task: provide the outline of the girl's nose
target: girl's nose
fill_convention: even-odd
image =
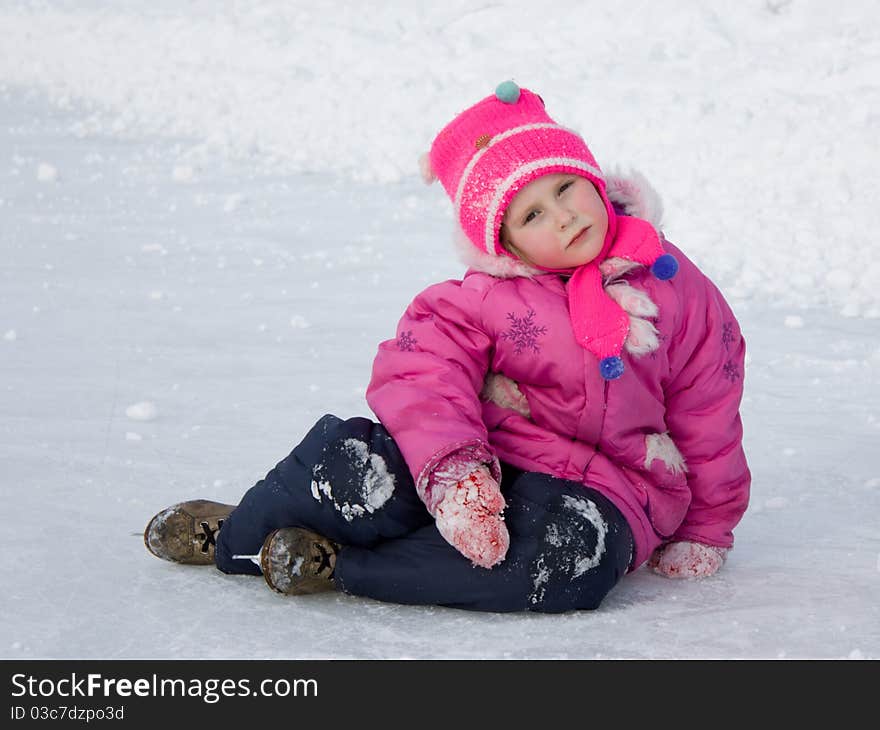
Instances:
[[[564,230],[566,228],[575,220],[575,214],[570,210],[566,208],[559,208],[556,213],[556,219],[560,230]]]

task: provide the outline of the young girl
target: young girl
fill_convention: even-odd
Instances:
[[[747,504],[750,478],[742,447],[739,409],[743,380],[744,342],[734,315],[715,286],[659,232],[660,201],[642,178],[604,176],[582,138],[550,119],[540,97],[507,81],[490,96],[462,112],[439,133],[421,164],[427,182],[438,177],[453,203],[469,268],[463,279],[433,285],[416,297],[399,322],[396,337],[380,345],[366,399],[379,419],[323,417],[292,452],[245,494],[238,507],[200,500],[180,503],[157,514],[145,530],[145,545],[158,557],[182,563],[215,563],[223,572],[261,574],[272,589],[292,595],[334,589],[379,600],[491,611],[595,609],[622,576],[646,563],[666,577],[707,577],[721,568]]]

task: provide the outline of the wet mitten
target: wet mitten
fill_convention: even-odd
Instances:
[[[509,535],[501,513],[506,504],[498,484],[485,467],[479,467],[447,490],[436,507],[434,516],[438,530],[445,540],[476,565],[488,569],[501,562],[506,555],[509,545]]]
[[[647,564],[656,572],[670,578],[703,578],[713,575],[724,564],[728,549],[689,541],[680,541],[671,543],[656,550]]]

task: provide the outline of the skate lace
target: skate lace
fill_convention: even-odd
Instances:
[[[318,564],[315,570],[315,575],[323,575],[327,571],[332,572],[332,566],[331,562],[332,552],[327,550],[324,545],[316,542],[314,545],[320,553],[320,556],[314,556],[312,561]]]
[[[225,519],[218,519],[216,528],[212,528],[209,522],[205,521],[200,522],[199,525],[204,532],[198,533],[194,536],[202,542],[200,549],[203,554],[207,554],[210,550],[210,548],[216,546],[215,537],[222,527],[224,523]]]

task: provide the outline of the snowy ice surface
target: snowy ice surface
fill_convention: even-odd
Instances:
[[[155,419],[159,413],[154,403],[145,401],[133,404],[125,409],[125,414],[129,419],[139,421],[150,421]]]
[[[874,223],[880,185],[876,131],[880,115],[880,46],[873,2],[607,3],[560,1],[549,19],[540,4],[286,2],[13,0],[0,6],[0,389],[0,549],[14,558],[0,567],[4,599],[0,657],[476,657],[519,658],[580,657],[880,657],[880,317],[880,258]],[[416,162],[440,124],[508,77],[539,91],[557,119],[584,132],[601,164],[637,167],[664,195],[667,233],[721,285],[740,318],[749,348],[743,418],[754,481],[751,506],[736,532],[737,544],[719,575],[704,581],[670,581],[644,569],[626,577],[597,612],[556,616],[475,614],[433,607],[406,607],[332,594],[295,598],[276,595],[259,579],[163,563],[146,553],[141,534],[151,515],[182,498],[236,499],[288,452],[321,414],[370,415],[363,397],[377,343],[391,336],[408,299],[430,283],[462,274],[450,245],[451,215],[441,188],[422,185]]]

